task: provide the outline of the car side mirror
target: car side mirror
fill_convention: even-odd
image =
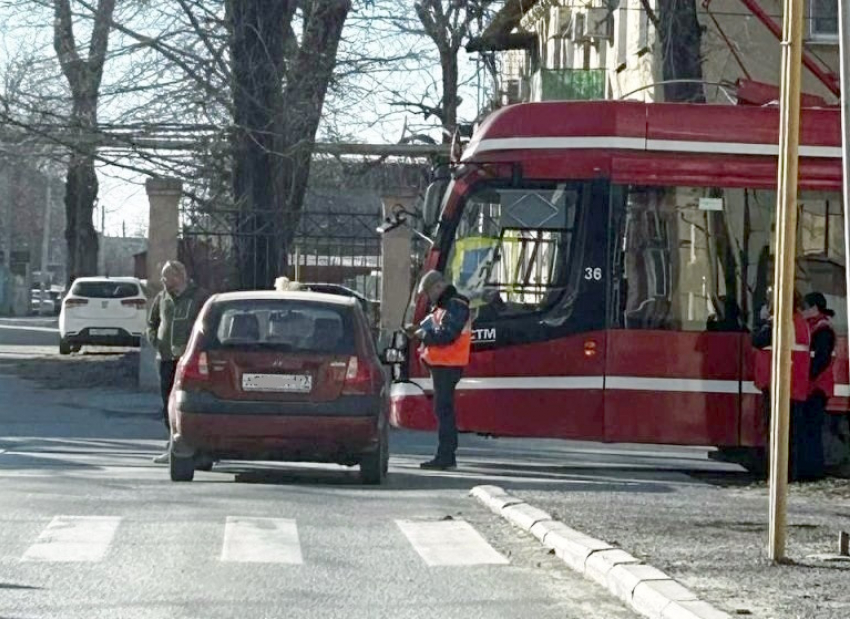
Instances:
[[[432,230],[437,224],[439,220],[442,202],[448,183],[448,179],[438,179],[431,183],[428,187],[425,194],[423,204],[423,221],[426,231]]]
[[[380,355],[380,359],[384,365],[391,365],[403,363],[405,359],[404,351],[393,348],[386,348]]]

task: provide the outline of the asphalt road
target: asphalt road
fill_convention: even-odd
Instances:
[[[190,484],[169,483],[166,468],[152,464],[151,458],[162,446],[164,432],[156,416],[156,399],[105,390],[50,391],[13,377],[0,375],[0,615],[3,619],[312,617],[475,618],[510,617],[616,619],[634,616],[600,588],[571,574],[559,561],[468,497],[469,488],[482,483],[504,484],[513,489],[605,492],[616,490],[645,495],[647,501],[673,487],[695,483],[686,471],[716,469],[701,450],[613,446],[557,441],[494,440],[462,436],[458,472],[424,473],[417,464],[433,451],[433,435],[394,432],[389,483],[377,489],[359,486],[355,470],[329,466],[222,463]],[[0,324],[0,360],[28,354],[17,327]],[[29,330],[31,345],[43,345],[41,331]]]

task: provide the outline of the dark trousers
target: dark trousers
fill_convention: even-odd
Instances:
[[[788,475],[790,481],[802,481],[822,478],[824,474],[824,450],[822,434],[825,413],[826,399],[822,394],[816,394],[806,402],[790,401],[790,417],[788,463]],[[771,435],[769,395],[766,391],[764,397],[764,412],[767,436]],[[769,449],[766,453],[769,463]]]
[[[168,412],[168,402],[174,382],[178,360],[160,360],[159,364],[160,388],[163,405],[162,409],[163,421],[170,433],[170,426]]]
[[[799,479],[808,480],[824,478],[825,464],[823,434],[826,412],[827,398],[823,393],[817,392],[808,399],[800,414],[800,426],[797,431],[798,435],[797,474]]]
[[[456,387],[463,373],[463,367],[448,367],[432,366],[430,370],[433,382],[434,393],[433,402],[433,410],[438,422],[438,446],[436,458],[442,462],[455,463],[455,455],[458,445],[458,434],[454,401]]]

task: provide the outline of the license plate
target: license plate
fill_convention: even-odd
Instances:
[[[312,389],[312,376],[308,375],[272,374],[243,374],[242,379],[242,391],[280,392],[295,393],[309,393]]]
[[[118,334],[118,329],[97,329],[93,328],[89,330],[89,334],[93,336],[110,336]]]

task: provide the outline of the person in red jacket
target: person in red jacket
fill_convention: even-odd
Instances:
[[[811,355],[809,398],[807,399],[804,423],[804,450],[801,456],[800,474],[807,479],[821,479],[824,475],[824,455],[823,428],[826,418],[826,406],[828,401],[834,394],[835,379],[833,373],[833,366],[836,335],[831,321],[834,311],[828,308],[824,295],[818,292],[812,292],[805,296],[803,314],[808,323],[811,335],[810,351]]]
[[[809,396],[810,372],[810,334],[807,322],[802,312],[803,298],[796,290],[794,296],[795,310],[793,316],[795,339],[791,349],[792,364],[791,373],[791,401],[790,411],[791,417],[789,441],[789,477],[793,482],[806,476],[806,471],[799,468],[806,462],[805,455],[801,457],[801,453],[805,452],[805,442],[807,435],[805,431],[806,405]],[[770,433],[770,405],[769,401],[771,377],[772,335],[773,321],[772,308],[769,303],[763,310],[761,315],[762,323],[753,331],[752,344],[755,349],[754,364],[754,380],[756,387],[761,390],[764,396],[766,433]],[[771,292],[769,288],[767,297],[771,299]]]

